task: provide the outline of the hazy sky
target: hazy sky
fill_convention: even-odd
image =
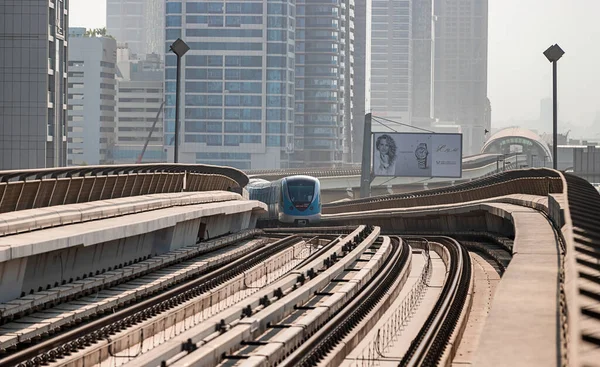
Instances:
[[[600,87],[600,50],[598,46],[600,39],[600,28],[597,24],[597,18],[600,13],[600,0],[489,0],[488,95],[491,101],[493,122],[512,120],[538,119],[540,99],[551,96],[551,65],[541,53],[551,45],[557,42],[566,52],[558,66],[560,119],[576,125],[590,125],[600,108],[598,104]],[[70,26],[105,27],[105,0],[70,0]]]

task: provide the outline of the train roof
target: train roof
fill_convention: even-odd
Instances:
[[[283,179],[302,179],[314,181],[319,181],[318,178],[312,176],[304,175],[294,175],[290,176],[283,177],[285,178]]]

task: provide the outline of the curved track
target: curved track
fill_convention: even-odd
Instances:
[[[291,355],[282,362],[280,366],[314,366],[349,333],[361,322],[377,304],[390,288],[408,262],[411,252],[409,245],[401,241],[398,237],[392,238],[393,252],[386,260],[383,266],[378,272],[353,300],[331,320],[303,344]]]
[[[455,240],[448,237],[427,237],[427,241],[434,241],[440,243],[446,247],[450,254],[450,266],[448,270],[448,277],[444,284],[441,294],[432,311],[417,336],[410,345],[409,349],[401,361],[400,366],[431,366],[438,365],[443,354],[457,325],[469,291],[469,285],[471,278],[471,261],[467,250]]]

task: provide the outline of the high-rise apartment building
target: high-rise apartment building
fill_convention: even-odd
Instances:
[[[214,1],[209,2],[185,0],[166,2],[166,48],[181,36],[191,49],[182,59],[182,70],[179,161],[189,163],[225,164],[244,169],[287,167],[293,138],[294,100],[294,74],[295,6],[292,0],[280,2],[264,1],[246,1],[242,2]],[[176,75],[176,59],[174,53],[167,53],[165,61],[165,142],[170,162],[173,158]]]
[[[371,87],[371,7],[372,1],[369,0],[355,2],[354,41],[354,90],[352,105],[352,154],[353,162],[361,162],[364,133],[364,122],[365,114],[371,111],[370,99]]]
[[[68,27],[67,0],[34,1],[12,0],[2,0],[0,4],[0,169],[19,169],[64,166],[66,162],[66,141],[67,47],[66,34]]]
[[[382,117],[408,124],[411,124],[412,92],[412,47],[411,43],[412,31],[412,0],[397,0],[393,1],[381,0],[372,0],[371,49],[371,107],[373,115]],[[373,131],[383,130],[390,131],[386,128],[373,121]]]
[[[142,59],[148,54],[156,53],[154,54],[162,55],[164,51],[164,12],[165,0],[107,0],[107,33],[112,36],[120,43],[126,43],[133,54]]]
[[[126,46],[120,46],[119,55],[124,54],[124,60],[118,58],[117,97],[116,145],[112,155],[116,164],[148,163],[165,162],[166,158],[163,145],[163,116],[162,109],[164,98],[164,69],[160,59],[157,55],[151,55],[147,60],[130,60]],[[148,142],[144,155],[141,157],[142,150],[146,142]]]
[[[345,161],[350,161],[352,105],[352,75],[354,46],[353,42],[354,26],[354,0],[339,0],[325,1],[297,0],[296,5],[296,39],[295,128],[293,161],[292,165],[298,167],[314,167],[338,165]]]
[[[108,37],[88,37],[74,36],[81,33],[74,29],[69,39],[68,104],[68,165],[92,165],[113,163],[112,154],[115,143],[115,101],[116,91],[115,87],[116,59],[116,41]]]
[[[487,115],[491,110],[488,105],[487,96],[487,47],[488,25],[488,0],[435,0],[434,7],[435,20],[434,85],[434,116],[445,121],[454,121],[462,126],[463,136],[463,154],[475,154],[479,152],[485,140],[485,129],[490,130],[490,119]]]
[[[433,114],[433,4],[433,0],[412,0],[412,90],[411,94],[412,104],[412,118],[411,125],[426,128],[431,126]]]

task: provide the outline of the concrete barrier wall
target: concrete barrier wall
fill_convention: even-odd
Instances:
[[[114,165],[58,168],[11,171],[0,171],[0,213],[67,204],[80,203],[124,197],[161,193],[169,193],[185,191],[212,191],[216,190],[239,191],[248,183],[248,177],[236,168],[204,165],[168,164],[157,164],[147,165],[141,164],[128,166]]]
[[[439,212],[435,214],[418,214],[414,213],[409,216],[400,212],[396,213],[387,213],[384,215],[378,215],[366,213],[364,217],[333,219],[326,219],[327,225],[349,225],[370,224],[380,226],[385,233],[393,233],[412,232],[419,231],[426,232],[445,231],[449,232],[470,231],[482,231],[487,232],[502,233],[509,237],[514,236],[514,228],[512,223],[510,217],[506,218],[503,214],[490,212],[483,209],[476,208],[469,211],[452,213],[447,213]]]
[[[182,247],[196,244],[199,238],[205,240],[251,228],[255,225],[257,214],[262,206],[257,203],[258,207],[252,207],[251,202],[238,201],[221,204],[230,206],[218,210],[220,203],[208,204],[212,206],[203,211],[180,208],[185,214],[171,226],[145,232],[123,230],[115,231],[109,226],[99,230],[98,226],[104,221],[127,221],[129,226],[151,228],[148,224],[153,221],[165,221],[174,208],[166,209],[97,221],[77,224],[68,227],[48,229],[56,234],[58,230],[65,236],[72,237],[72,245],[65,248],[52,250],[53,245],[46,251],[28,256],[16,257],[0,263],[0,302],[5,302],[19,297],[23,295],[37,292],[66,283],[81,281],[86,277],[114,269],[171,251]],[[77,244],[77,238],[83,239],[82,235],[76,233],[78,228],[88,228],[92,225],[95,229],[93,237],[97,242],[86,240],[85,244]],[[102,231],[122,234],[124,237],[102,241]],[[41,238],[45,238],[43,230],[33,233],[18,234],[11,237],[30,236],[35,235]]]

